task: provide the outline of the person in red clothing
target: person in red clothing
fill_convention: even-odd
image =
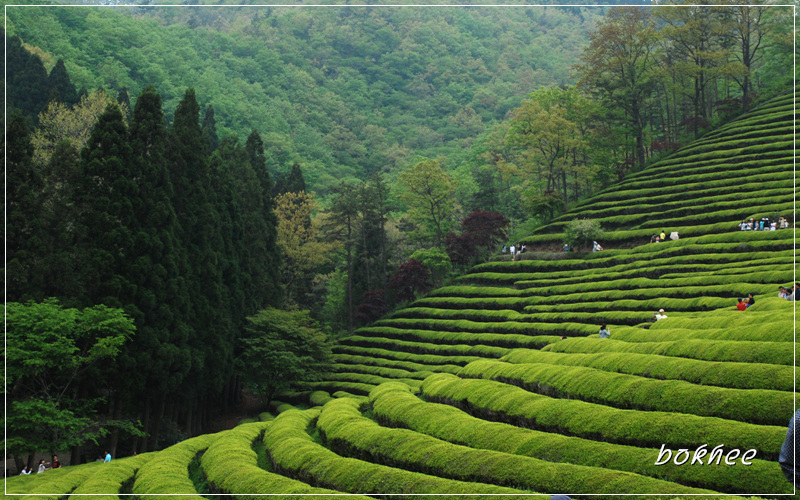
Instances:
[[[737,309],[740,311],[745,311],[747,307],[747,304],[744,302],[742,298],[738,298]]]

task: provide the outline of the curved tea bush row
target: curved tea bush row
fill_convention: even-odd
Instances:
[[[368,401],[368,396],[360,395],[356,395],[349,393],[345,391],[337,391],[332,395],[336,398],[350,398],[365,402]]]
[[[712,187],[727,187],[735,184],[735,180],[742,181],[741,177],[732,176],[724,170],[737,168],[742,160],[747,160],[756,167],[747,178],[747,182],[768,181],[784,178],[779,174],[786,172],[785,165],[792,163],[791,150],[787,151],[775,151],[765,156],[751,155],[737,158],[721,157],[681,165],[679,176],[667,177],[656,179],[632,176],[621,183],[597,194],[592,198],[610,202],[614,202],[643,199],[648,195],[669,194],[674,195],[687,193]],[[670,172],[677,169],[663,160],[647,170],[661,168]],[[619,193],[614,192],[614,188],[619,188]],[[580,211],[581,207],[577,207],[576,212]]]
[[[566,312],[574,314],[581,312],[599,312],[598,319],[586,318],[587,322],[612,323],[611,314],[616,311],[642,311],[649,312],[649,316],[645,314],[626,314],[624,319],[636,319],[640,322],[647,321],[652,321],[652,313],[662,308],[669,311],[681,311],[688,312],[705,311],[736,306],[736,297],[724,298],[703,296],[691,298],[650,298],[641,300],[620,298],[627,295],[634,295],[636,291],[624,291],[619,293],[609,292],[592,292],[584,294],[577,294],[555,297],[566,299],[562,301],[554,300],[548,297],[543,298],[543,302],[530,305],[524,308],[525,313],[532,315],[537,313]],[[655,294],[657,289],[651,292],[647,290],[642,290],[643,295]],[[624,321],[625,324],[637,324],[637,322]]]
[[[755,259],[748,262],[734,262],[722,264],[697,264],[644,267],[635,267],[622,271],[611,271],[601,269],[570,273],[552,273],[566,277],[551,277],[546,273],[541,273],[537,278],[517,281],[512,284],[518,289],[537,288],[544,286],[560,286],[576,284],[617,280],[624,278],[632,279],[643,278],[675,278],[696,277],[712,281],[717,274],[742,274],[744,281],[756,283],[761,282],[774,283],[773,279],[765,279],[759,271],[785,271],[787,261],[791,256],[786,257]],[[765,254],[772,256],[781,252]]]
[[[578,208],[569,214],[555,219],[554,223],[565,223],[577,216],[583,218],[595,218],[652,212],[653,208],[657,207],[662,210],[658,215],[667,214],[670,210],[687,208],[686,201],[687,191],[682,192],[684,196],[677,200],[674,193],[664,194],[657,189],[658,196],[650,195],[646,197],[635,197],[639,193],[634,191],[631,198],[627,198],[624,204],[616,203],[597,203]],[[716,189],[702,189],[691,192],[692,210],[697,206],[713,205],[718,207],[731,206],[726,204],[733,203],[731,196],[736,195],[736,202],[747,199],[762,199],[768,196],[775,195],[780,196],[791,195],[793,185],[791,179],[784,179],[761,183],[753,182],[732,187]],[[758,202],[754,202],[749,205],[754,206]]]
[[[692,278],[662,278],[658,279],[644,278],[634,278],[622,280],[596,281],[587,283],[549,286],[525,289],[524,292],[541,296],[564,295],[601,291],[620,293],[624,291],[637,291],[648,297],[656,296],[655,291],[660,290],[664,297],[679,297],[686,296],[711,295],[723,297],[740,296],[750,293],[760,294],[776,292],[777,286],[771,283],[783,283],[778,279],[767,284],[752,283],[747,281],[742,275],[710,278],[706,276],[699,276],[695,274]],[[787,276],[787,272],[773,272],[774,277]],[[627,298],[626,295],[618,298]]]
[[[378,376],[359,373],[337,372],[329,372],[321,375],[325,381],[332,382],[336,382],[340,381],[371,385],[377,385],[389,381],[395,381],[402,382],[414,388],[418,388],[423,381],[409,378],[403,378],[389,379]]]
[[[631,211],[649,210],[653,205],[678,206],[684,201],[676,201],[674,192],[663,193],[658,187],[649,189],[631,190],[614,190],[605,195],[592,198],[577,206],[569,213],[556,218],[553,222],[563,222],[571,220],[570,217],[592,217],[596,214],[605,214],[612,215],[625,213],[625,209],[629,207]],[[710,187],[705,183],[698,183],[682,186],[682,193],[704,201],[712,201],[716,196],[720,200],[726,200],[733,196],[738,196],[744,193],[760,193],[766,191],[793,189],[793,177],[783,174],[759,181],[747,179],[741,184]],[[620,205],[619,200],[609,201],[606,196],[619,196],[620,193],[626,193],[624,206]]]
[[[454,405],[482,418],[504,421],[515,425],[609,442],[654,448],[660,448],[662,444],[671,449],[688,448],[693,450],[702,442],[713,446],[724,444],[726,448],[757,449],[759,458],[775,461],[786,434],[786,428],[745,423],[717,418],[655,411],[646,412],[618,409],[583,401],[555,399],[529,392],[517,387],[488,380],[463,379],[447,374],[435,374],[423,382],[422,393],[426,400]]]
[[[346,364],[335,364],[333,367],[334,371],[348,372],[355,373],[360,373],[379,376],[385,378],[408,378],[422,380],[433,373],[432,371],[418,371],[412,372],[407,370],[394,368],[389,368],[360,364],[348,363]]]
[[[724,178],[712,175],[712,179],[691,179],[682,184],[661,188],[656,181],[644,187],[635,188],[626,184],[617,185],[606,191],[601,192],[578,206],[572,211],[556,219],[561,221],[568,220],[569,216],[581,215],[584,210],[601,209],[620,205],[620,201],[637,205],[649,204],[650,199],[654,203],[660,203],[673,201],[676,194],[689,194],[693,196],[708,196],[716,193],[734,195],[738,193],[740,188],[746,192],[757,191],[760,184],[768,188],[775,187],[774,182],[785,182],[794,176],[781,165],[776,165],[774,158],[762,162],[768,171],[755,173],[748,176],[744,184],[742,178],[729,176]],[[791,161],[785,161],[785,165],[791,164]],[[631,176],[631,181],[636,180]],[[735,168],[735,164],[730,165]]]
[[[466,343],[509,348],[518,347],[539,348],[559,339],[552,335],[540,335],[536,336],[508,334],[464,332],[452,332],[429,330],[402,329],[389,327],[375,326],[358,329],[355,333],[361,336],[390,338],[403,340],[422,341],[439,344],[461,344]]]
[[[565,306],[565,310],[554,313],[535,313],[521,314],[515,311],[505,310],[481,310],[465,309],[451,310],[417,307],[407,308],[393,314],[390,319],[458,319],[479,321],[486,326],[482,330],[495,330],[494,324],[496,320],[511,322],[528,322],[533,323],[544,322],[555,323],[559,325],[563,322],[588,323],[628,324],[633,325],[652,319],[652,312],[604,311],[597,313],[574,312]],[[595,304],[589,304],[586,308],[597,308]],[[532,327],[531,333],[537,332]]]
[[[786,230],[765,232],[741,231],[737,229],[721,235],[707,235],[656,244],[646,244],[625,252],[602,252],[587,254],[583,260],[579,258],[547,260],[494,261],[475,266],[470,272],[503,272],[523,273],[592,270],[588,272],[597,272],[597,268],[604,268],[608,271],[615,271],[651,265],[657,265],[691,263],[703,263],[718,264],[730,262],[749,262],[756,258],[775,257],[777,252],[791,250],[793,245],[792,232]],[[620,269],[613,268],[623,264],[631,267]],[[604,239],[613,237],[617,232],[608,234]],[[649,262],[641,262],[645,256]],[[644,241],[650,240],[648,234]],[[548,237],[560,235],[543,235]]]
[[[582,366],[562,366],[547,364],[513,364],[490,360],[481,360],[469,364],[460,371],[458,377],[494,380],[518,386],[532,392],[558,398],[568,398],[628,409],[671,412],[713,417],[767,425],[783,425],[786,414],[793,414],[794,393],[760,389],[749,390],[698,385],[679,380],[659,380],[633,375],[609,372]]]
[[[606,233],[603,238],[604,245],[610,248],[612,244],[617,246],[630,245],[642,245],[648,242],[653,233],[660,229],[680,232],[681,239],[711,235],[723,236],[742,233],[747,236],[754,231],[740,231],[735,225],[744,218],[754,218],[759,219],[766,216],[775,217],[776,211],[772,210],[762,210],[756,207],[754,212],[731,211],[725,217],[725,221],[708,224],[694,224],[686,226],[677,226],[639,229],[619,230]],[[538,234],[519,240],[532,248],[536,245],[545,244],[555,245],[560,247],[563,242],[563,236],[560,232],[551,234]],[[792,214],[792,205],[788,203],[782,213]],[[662,246],[672,245],[678,242],[667,242],[658,244]],[[783,231],[761,232],[754,233],[774,233],[789,232],[783,229]],[[775,250],[786,249],[787,245],[777,246]]]
[[[156,456],[157,452],[152,452],[116,460],[103,464],[101,470],[94,470],[72,493],[69,499],[76,500],[84,499],[86,494],[95,494],[102,495],[111,500],[118,498],[124,484],[132,480],[139,469],[150,460]]]
[[[490,422],[471,416],[452,406],[425,402],[413,395],[405,384],[386,383],[371,391],[370,398],[374,415],[384,425],[408,428],[450,442],[480,449],[488,449],[547,460],[591,466],[602,463],[604,468],[626,471],[692,486],[732,493],[750,491],[769,493],[791,493],[792,487],[774,463],[756,459],[749,467],[699,467],[677,466],[671,463],[655,466],[659,448],[645,448],[594,441],[577,437],[520,428],[504,423]]]
[[[313,389],[324,389],[330,392],[334,392],[344,391],[361,396],[366,396],[377,385],[370,384],[339,381],[321,381],[317,382],[308,382],[300,383],[299,385]]]
[[[630,343],[608,339],[586,338],[571,338],[543,347],[543,351],[579,353],[616,352],[628,352],[644,354],[651,354],[714,361],[728,361],[748,363],[762,363],[784,365],[791,365],[795,362],[793,358],[793,345],[787,343],[767,342],[732,341],[709,341],[696,339],[680,341]]]
[[[406,352],[425,354],[432,354],[448,356],[472,356],[493,357],[498,358],[508,353],[508,349],[500,347],[479,345],[455,344],[437,344],[417,342],[412,342],[394,339],[386,339],[379,337],[363,337],[358,335],[354,335],[343,340],[342,343],[349,345],[353,345],[382,348],[388,346],[394,347]]]
[[[746,341],[775,342],[793,342],[793,329],[791,324],[784,321],[783,323],[771,322],[765,322],[760,325],[749,327],[744,326],[738,327],[710,329],[664,328],[654,328],[655,324],[648,330],[630,327],[614,328],[613,339],[628,342],[641,342],[687,340],[692,339]],[[682,318],[675,318],[676,321]]]
[[[202,457],[201,463],[209,482],[213,484],[213,489],[222,493],[235,494],[237,498],[248,499],[264,498],[255,496],[266,493],[275,494],[333,494],[337,491],[312,487],[305,483],[266,471],[258,466],[256,453],[251,446],[263,433],[270,423],[254,423],[240,426],[225,433],[223,437],[212,443]]]
[[[491,485],[450,480],[375,464],[356,459],[342,457],[313,441],[306,431],[320,414],[320,409],[311,409],[303,412],[295,410],[281,414],[271,423],[264,436],[264,442],[274,467],[279,473],[294,476],[305,482],[345,492],[366,494],[393,493],[411,494],[416,493],[460,494],[521,493],[520,490]]]
[[[545,461],[534,458],[488,450],[479,450],[451,443],[406,429],[385,428],[362,416],[358,409],[360,402],[342,399],[331,403],[324,407],[317,423],[318,429],[322,432],[331,448],[341,453],[371,461],[464,481],[481,482],[541,491],[566,491],[579,494],[617,493],[623,491],[650,493],[712,493],[708,490],[700,490],[630,473],[600,468]]]
[[[453,364],[447,365],[425,365],[417,363],[400,361],[364,356],[344,354],[333,354],[333,361],[338,365],[345,365],[349,366],[360,365],[388,368],[394,368],[411,372],[428,372],[457,373],[461,367]]]
[[[693,273],[684,277],[662,277],[658,279],[643,277],[629,277],[625,279],[608,279],[600,281],[584,281],[565,284],[555,284],[543,282],[538,286],[527,287],[522,289],[518,288],[475,286],[450,286],[439,289],[429,295],[425,300],[436,298],[488,298],[525,297],[549,295],[558,295],[589,291],[647,289],[660,288],[666,293],[681,293],[670,289],[681,287],[692,289],[695,293],[700,292],[705,295],[712,294],[729,297],[733,295],[745,295],[751,292],[758,294],[771,293],[776,290],[775,283],[788,283],[792,278],[793,269],[787,265],[783,269],[775,270],[776,265],[767,266],[759,272],[749,272],[749,268],[734,268],[735,275],[713,276],[706,276]],[[765,280],[760,282],[752,281],[748,279]]]
[[[532,336],[546,336],[547,334],[559,336],[585,336],[597,332],[596,326],[577,322],[549,323],[526,323],[515,321],[483,322],[464,320],[459,320],[428,318],[393,318],[389,320],[381,320],[376,324],[400,328],[423,329],[436,328],[447,331],[482,332],[488,331],[498,333],[528,334]]]
[[[684,176],[670,179],[662,185],[661,181],[633,179],[613,187],[604,192],[597,193],[591,200],[597,202],[579,207],[574,211],[562,216],[562,220],[570,215],[579,216],[582,208],[592,206],[602,206],[613,203],[626,203],[631,200],[638,204],[654,195],[669,195],[673,197],[714,188],[721,188],[732,187],[742,184],[742,178],[715,171],[718,166],[722,168],[735,168],[737,164],[721,159],[706,167],[700,166],[691,170],[685,166],[680,170]],[[752,161],[763,163],[760,167],[746,178],[748,183],[782,180],[792,177],[791,170],[786,165],[792,165],[793,160],[791,151],[787,152],[778,152],[767,159],[753,158]]]
[[[133,485],[133,493],[137,495],[150,494],[183,494],[188,499],[199,500],[203,498],[198,493],[188,474],[188,466],[197,454],[209,447],[214,441],[220,437],[223,433],[203,435],[188,439],[159,452],[159,453],[140,468]]]
[[[314,406],[322,406],[328,402],[334,399],[328,392],[324,391],[315,391],[308,395],[308,399],[309,405]],[[274,416],[273,418],[269,420],[274,420]]]
[[[429,365],[433,367],[441,365],[463,365],[482,358],[475,356],[442,356],[422,354],[414,354],[396,351],[340,344],[334,347],[334,352],[346,354],[351,353],[357,355],[365,355],[392,360],[407,361],[422,364]]]
[[[704,361],[644,354],[620,353],[570,354],[521,349],[512,351],[500,360],[511,364],[541,364],[575,366],[582,366],[614,373],[622,373],[664,380],[681,380],[695,384],[741,389],[766,389],[778,391],[794,391],[794,372],[793,367],[769,364],[717,362]]]
[[[35,473],[29,476],[15,476],[6,480],[7,494],[14,494],[37,495],[32,498],[58,500],[65,497],[94,475],[101,471],[102,462],[95,462],[72,467],[63,467],[59,469],[46,471],[40,474]]]

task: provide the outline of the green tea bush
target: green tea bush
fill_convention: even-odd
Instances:
[[[501,361],[516,364],[544,363],[551,365],[583,366],[614,373],[622,373],[664,380],[681,380],[695,384],[741,389],[766,389],[780,391],[794,391],[793,367],[779,365],[748,363],[712,362],[644,354],[622,353],[567,354],[534,350],[518,349],[503,357]]]
[[[63,467],[59,469],[46,471],[40,474],[35,473],[29,476],[15,476],[6,481],[6,494],[17,494],[34,495],[33,499],[50,500],[58,500],[65,497],[89,479],[102,470],[99,466],[104,464],[97,462],[71,467]]]
[[[100,464],[100,469],[94,469],[79,486],[72,491],[70,497],[73,500],[86,499],[89,494],[105,495],[97,498],[104,498],[112,500],[118,497],[124,484],[132,480],[139,469],[150,460],[157,456],[157,451],[140,455],[115,460],[108,463]]]
[[[471,482],[455,481],[389,467],[351,458],[342,457],[313,441],[305,430],[313,424],[321,412],[317,408],[302,412],[295,410],[279,415],[265,432],[264,441],[276,471],[284,475],[292,476],[304,482],[344,492],[370,494],[388,493],[411,494],[415,493],[438,494],[458,494],[521,493],[520,490]]]
[[[364,356],[345,354],[334,354],[333,361],[338,364],[375,366],[380,367],[397,368],[411,372],[429,371],[432,372],[457,373],[461,366],[455,365],[426,365],[418,363],[403,361],[399,361],[369,356]]]
[[[366,396],[376,385],[363,383],[339,381],[322,381],[318,382],[308,382],[300,384],[316,389],[324,389],[330,392],[345,391],[359,395]]]
[[[356,335],[347,338],[342,342],[348,345],[356,345],[366,347],[372,347],[383,348],[389,346],[397,348],[405,352],[424,354],[448,355],[461,356],[478,356],[499,358],[507,353],[508,349],[500,347],[477,345],[455,344],[437,344],[417,342],[411,342],[394,339],[386,339],[378,337],[364,337]]]
[[[336,491],[312,487],[302,482],[266,471],[257,465],[257,456],[252,447],[254,441],[258,440],[270,423],[255,423],[239,427],[227,432],[219,439],[212,443],[202,457],[201,463],[208,479],[213,486],[214,491],[227,494],[235,493],[236,497],[250,500],[254,500],[265,493],[276,494],[334,494]]]
[[[430,365],[434,367],[438,364],[464,365],[470,362],[481,358],[477,356],[443,356],[424,354],[415,354],[385,349],[380,349],[348,345],[339,345],[335,347],[335,352],[340,353],[351,353],[357,355],[365,355],[393,360],[401,360]]]
[[[652,410],[722,418],[766,425],[783,425],[787,414],[793,414],[794,393],[760,389],[739,389],[704,386],[678,380],[657,380],[629,374],[613,373],[583,366],[561,366],[539,363],[513,364],[490,360],[481,360],[469,364],[460,371],[458,377],[494,380],[518,386],[532,392],[558,398],[567,398],[607,405],[613,407],[648,411]]]
[[[310,406],[322,406],[329,401],[334,400],[329,393],[325,391],[314,391],[309,395],[308,399]]]
[[[451,319],[425,318],[394,318],[390,320],[383,320],[378,324],[397,328],[428,329],[437,328],[445,331],[464,332],[482,332],[528,334],[532,336],[544,336],[548,335],[565,336],[585,336],[596,332],[595,326],[576,322],[550,323],[527,323],[516,321],[478,321]]]
[[[375,462],[459,480],[495,484],[538,491],[566,491],[588,495],[628,491],[646,493],[709,493],[710,491],[684,487],[677,484],[613,470],[562,463],[550,462],[528,457],[488,450],[479,450],[446,442],[411,430],[385,428],[362,416],[358,409],[359,401],[337,400],[324,407],[317,423],[329,446],[340,453]]]
[[[356,330],[357,335],[368,337],[379,337],[418,341],[423,341],[442,344],[451,344],[474,343],[507,348],[520,347],[539,348],[558,339],[550,335],[523,335],[472,332],[455,332],[427,330],[395,328],[383,326],[374,326]]]
[[[471,416],[452,406],[426,402],[413,395],[406,385],[387,382],[375,388],[369,395],[373,413],[380,423],[396,427],[403,427],[450,442],[480,449],[486,449],[528,456],[554,462],[563,462],[592,466],[599,464],[608,469],[626,471],[692,486],[730,493],[753,491],[768,493],[789,493],[793,488],[771,461],[754,460],[752,466],[736,469],[721,467],[696,467],[676,466],[672,462],[658,466],[654,465],[659,449],[615,444],[552,433],[526,429],[503,423],[490,422]]]
[[[325,373],[321,375],[324,381],[333,382],[343,381],[364,384],[376,385],[393,380],[374,375],[358,373],[337,372],[335,373]],[[416,388],[421,385],[421,381],[409,378],[398,378],[394,380],[405,383],[410,386]]]
[[[415,371],[413,372],[401,369],[380,367],[377,366],[348,363],[344,365],[340,364],[334,365],[334,370],[338,371],[354,373],[360,373],[379,376],[385,378],[408,378],[422,380],[434,372],[430,371]]]
[[[793,345],[786,343],[766,342],[730,341],[710,341],[698,339],[679,341],[630,343],[610,339],[584,338],[571,338],[543,347],[545,351],[578,353],[609,352],[626,352],[688,358],[712,361],[728,361],[748,363],[763,363],[783,365],[794,365]]]
[[[695,449],[700,442],[712,445],[724,444],[726,448],[757,449],[758,457],[768,460],[776,460],[786,434],[785,426],[766,426],[709,417],[653,411],[646,412],[618,409],[583,401],[558,399],[531,393],[520,388],[488,380],[465,380],[449,374],[436,374],[425,380],[421,391],[426,400],[454,405],[478,417],[505,422],[524,427],[616,443],[643,447],[660,448],[662,444],[671,449],[686,448]]]
[[[196,455],[210,446],[222,433],[203,435],[188,439],[161,451],[157,455],[141,466],[137,474],[133,487],[133,493],[137,495],[152,494],[180,494],[185,500],[198,500],[202,498],[197,492],[188,474],[188,465]]]

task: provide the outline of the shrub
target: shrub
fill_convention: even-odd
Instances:
[[[464,380],[450,374],[435,374],[423,382],[422,393],[426,400],[451,404],[461,408],[476,416],[490,420],[499,420],[534,429],[563,433],[590,439],[643,447],[660,448],[662,444],[671,449],[696,448],[698,443],[724,444],[726,448],[756,449],[760,457],[770,461],[776,459],[786,434],[785,427],[767,426],[738,422],[716,418],[654,411],[643,412],[618,409],[596,404],[573,400],[555,399],[532,393],[516,387],[488,380]]]
[[[181,442],[160,452],[141,467],[138,472],[133,487],[133,493],[137,495],[150,494],[184,494],[187,498],[199,500],[203,498],[197,492],[188,472],[188,466],[198,453],[205,449],[223,434],[221,433],[198,436]]]
[[[471,416],[454,407],[422,401],[412,394],[406,385],[395,383],[388,383],[378,386],[369,394],[374,416],[384,425],[407,428],[454,443],[481,449],[488,449],[533,457],[553,462],[565,462],[589,466],[602,464],[605,468],[631,472],[689,485],[726,492],[756,491],[774,493],[790,492],[792,488],[772,461],[754,460],[752,465],[743,470],[720,467],[680,467],[671,463],[659,466],[654,465],[659,450],[655,448],[640,448],[521,428],[504,423],[490,422]]]
[[[464,378],[479,378],[499,381],[521,387],[529,391],[553,397],[577,399],[625,409],[667,411],[702,416],[711,416],[751,423],[780,426],[792,412],[794,396],[793,392],[787,392],[758,389],[747,390],[704,386],[678,380],[656,380],[628,374],[612,373],[583,366],[561,366],[541,363],[531,364],[513,364],[490,360],[481,360],[469,364],[460,371],[458,376]]]
[[[627,343],[610,339],[595,339],[589,338],[581,339],[573,338],[546,346],[543,350],[555,352],[630,352],[696,359],[711,361],[728,361],[748,363],[763,363],[783,365],[794,365],[794,356],[793,345],[788,343],[733,341],[711,341],[696,339],[681,341]]]
[[[265,493],[276,494],[333,494],[335,491],[312,487],[304,483],[267,471],[257,466],[257,455],[252,446],[270,424],[266,423],[253,423],[228,431],[219,439],[214,442],[202,456],[201,463],[209,482],[213,484],[214,490],[228,494],[236,493],[236,497],[248,500],[258,498]]]
[[[295,410],[279,415],[264,434],[264,442],[277,471],[286,475],[292,475],[305,482],[310,482],[344,492],[369,494],[388,493],[401,493],[405,494],[420,493],[432,494],[461,493],[520,493],[519,490],[484,484],[463,482],[440,478],[375,464],[355,459],[342,457],[314,442],[305,430],[314,423],[320,412],[319,408],[302,412]]]
[[[713,362],[644,354],[623,353],[569,354],[524,349],[514,350],[500,360],[515,364],[526,363],[544,363],[552,365],[584,366],[613,373],[618,372],[665,380],[682,380],[696,384],[745,389],[767,389],[783,391],[794,391],[793,367],[768,364],[720,362]],[[617,328],[612,335],[619,336]]]
[[[574,219],[565,227],[564,243],[577,248],[585,248],[590,251],[593,240],[599,240],[603,235],[603,231],[598,221],[589,219]]]
[[[488,450],[478,450],[444,441],[410,430],[384,428],[362,416],[358,410],[359,402],[350,400],[338,400],[324,406],[317,425],[331,448],[345,454],[393,466],[464,481],[482,482],[540,491],[565,491],[584,494],[598,494],[631,491],[646,493],[709,493],[709,490],[696,490],[671,483],[628,473],[622,473],[607,469],[549,462],[528,457]]]

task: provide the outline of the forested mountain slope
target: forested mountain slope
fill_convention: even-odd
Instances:
[[[416,155],[433,157],[461,150],[492,121],[501,120],[528,92],[540,86],[565,84],[586,40],[586,33],[601,9],[561,8],[536,9],[344,8],[310,9],[226,7],[154,7],[116,8],[10,7],[7,18],[9,35],[17,35],[50,66],[62,58],[75,85],[91,90],[101,86],[114,91],[125,87],[132,97],[151,84],[162,94],[166,112],[170,116],[187,87],[194,87],[203,107],[213,106],[220,136],[232,133],[244,138],[253,128],[264,132],[269,164],[281,172],[300,162],[311,188],[323,192],[337,180],[363,176],[376,169],[391,170]]]

